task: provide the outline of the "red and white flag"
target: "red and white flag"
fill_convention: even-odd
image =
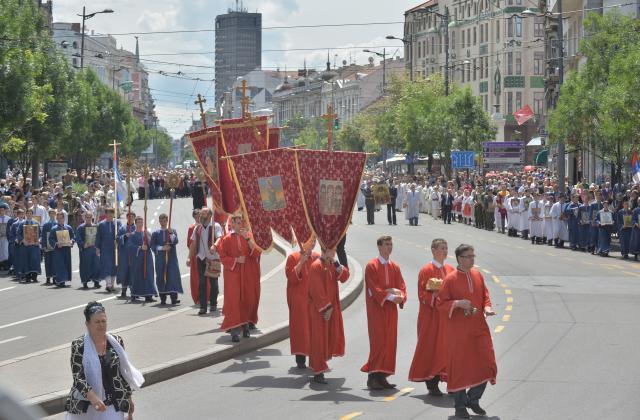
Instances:
[[[535,116],[535,114],[528,104],[522,108],[516,111],[515,111],[513,115],[516,121],[519,126],[523,124]]]

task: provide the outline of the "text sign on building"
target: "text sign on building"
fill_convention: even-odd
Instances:
[[[524,142],[518,141],[514,141],[512,142],[485,142],[482,144],[483,150],[483,162],[485,168],[498,169],[522,165],[524,160]]]
[[[458,169],[475,168],[475,153],[472,151],[451,151],[452,169]]]

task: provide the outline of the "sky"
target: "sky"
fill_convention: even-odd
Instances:
[[[161,34],[139,34],[141,60],[150,73],[150,86],[155,100],[159,123],[175,138],[181,137],[190,126],[192,117],[197,117],[198,111],[194,101],[198,92],[213,102],[214,54],[214,36],[213,29],[216,15],[223,14],[230,8],[235,8],[235,0],[95,0],[85,3],[72,0],[53,0],[53,22],[81,22],[82,6],[87,5],[87,13],[110,9],[114,10],[114,14],[98,14],[86,23],[87,31],[105,34],[114,34],[119,46],[131,51],[135,51],[135,32],[150,32],[196,30],[211,30],[206,32]],[[342,61],[366,64],[371,54],[362,52],[362,48],[387,47],[387,54],[403,56],[402,42],[384,39],[386,35],[402,36],[404,11],[421,3],[420,1],[397,0],[393,1],[370,0],[244,0],[243,4],[249,11],[262,13],[263,31],[262,69],[301,69],[306,61],[307,67],[321,69],[326,66],[328,48],[332,63],[336,59],[339,66]],[[267,28],[300,25],[332,25],[346,23],[389,23],[382,25],[310,28]],[[201,80],[187,80],[160,75],[158,71],[175,74],[179,71],[187,78]],[[301,49],[318,49],[313,51],[264,51]]]

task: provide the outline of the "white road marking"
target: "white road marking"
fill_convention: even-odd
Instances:
[[[2,325],[0,326],[0,330],[18,325],[45,318],[62,313],[68,312],[74,310],[82,308],[86,306],[86,303],[68,308],[53,312],[26,319],[8,324]],[[111,300],[116,299],[116,296],[112,296],[104,299],[98,300],[98,302],[103,302]]]
[[[27,337],[25,336],[18,336],[13,338],[1,341],[0,340],[0,345],[19,340]]]
[[[15,288],[18,286],[11,286],[13,287],[9,287],[1,289],[0,288],[0,292],[10,290]]]

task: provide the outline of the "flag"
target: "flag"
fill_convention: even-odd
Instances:
[[[126,183],[119,171],[117,165],[117,158],[114,154],[114,175],[115,185],[116,199],[121,207],[126,200],[127,194],[127,188]]]
[[[349,226],[354,205],[357,197],[366,159],[366,153],[343,152],[319,150],[303,150],[295,149],[298,178],[308,219],[319,242],[325,248],[335,248],[346,232]]]
[[[519,126],[523,124],[535,116],[534,112],[532,110],[529,105],[525,105],[524,107],[516,111],[515,111],[513,115],[516,121]]]
[[[633,182],[636,184],[640,184],[640,161],[639,159],[637,150],[635,150],[633,155],[631,163],[631,169]]]
[[[237,183],[237,187],[246,218],[252,231],[256,245],[263,250],[271,248],[273,241],[272,230],[293,245],[295,241],[302,243],[309,241],[311,235],[311,230],[308,223],[302,200],[302,195],[296,171],[295,152],[290,149],[280,148],[233,156],[229,158]]]
[[[222,203],[222,198],[219,169],[220,161],[219,159],[221,146],[220,141],[220,133],[218,127],[211,127],[188,134],[195,157],[206,174],[214,209],[220,210],[223,208]]]

